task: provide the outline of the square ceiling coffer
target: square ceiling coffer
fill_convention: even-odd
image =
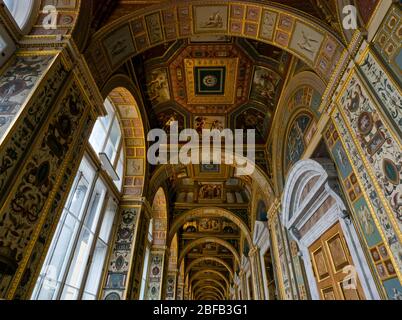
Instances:
[[[222,59],[185,59],[185,68],[187,88],[187,94],[188,104],[232,104],[235,102],[236,82],[237,78],[238,62],[238,58],[226,58]]]

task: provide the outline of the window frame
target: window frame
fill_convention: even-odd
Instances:
[[[51,300],[55,301],[60,300],[67,287],[68,289],[67,279],[71,271],[72,263],[77,252],[77,248],[82,232],[85,227],[85,221],[88,216],[90,208],[96,187],[99,181],[104,185],[106,192],[101,205],[99,214],[92,241],[89,250],[89,254],[84,269],[83,274],[78,291],[77,296],[74,300],[82,300],[89,276],[91,264],[93,259],[96,246],[102,227],[110,198],[116,203],[116,210],[111,228],[107,245],[107,249],[103,264],[96,294],[96,299],[100,299],[103,287],[103,283],[107,267],[110,253],[113,248],[113,243],[117,226],[119,202],[119,194],[116,195],[116,191],[107,181],[111,179],[106,173],[99,169],[100,164],[93,161],[92,157],[87,151],[80,162],[87,161],[91,166],[94,171],[94,175],[89,185],[88,192],[84,201],[83,206],[80,210],[83,214],[78,222],[78,226],[73,236],[71,247],[67,252],[68,258],[62,264],[62,268],[56,279],[57,283],[56,292]],[[43,276],[41,271],[30,299],[40,300],[40,295],[47,273]],[[63,209],[62,215],[57,227],[64,225],[68,215],[72,214],[65,208],[71,204],[72,199],[68,199]],[[77,177],[82,173],[78,171],[69,192],[69,196],[75,191],[80,181]],[[56,240],[56,246],[63,229],[62,227],[53,235],[52,242]],[[52,258],[57,247],[53,247],[53,252],[48,251],[45,261],[47,260],[50,253]],[[67,210],[65,217],[63,215],[65,210]],[[43,263],[42,268],[47,267]],[[37,285],[39,286],[36,292]]]
[[[99,154],[104,153],[107,155],[108,159],[113,167],[113,168],[117,173],[118,164],[122,155],[122,173],[121,178],[119,175],[120,180],[114,181],[111,179],[120,193],[122,190],[122,188],[125,171],[125,166],[124,164],[126,155],[124,148],[124,138],[122,129],[122,125],[118,113],[117,108],[109,97],[107,97],[104,102],[106,105],[106,101],[109,103],[113,113],[112,115],[108,112],[106,116],[110,116],[111,118],[107,127],[103,124],[100,116],[96,121],[94,128],[98,121],[102,127],[102,128],[105,133],[104,140],[101,147],[99,151],[97,151],[90,141],[94,130],[88,140],[88,145],[91,150],[93,155],[95,155],[100,164]],[[113,128],[115,122],[117,123],[120,135],[117,145],[115,147],[115,152],[114,159],[109,159],[109,157],[106,153],[106,149],[109,142],[110,138]],[[107,107],[104,108],[108,111]],[[119,185],[116,184],[119,183]]]
[[[35,18],[38,17],[41,2],[38,0],[26,0],[25,2],[18,0],[11,0],[13,5],[11,8],[7,5],[5,0],[3,0],[4,6],[7,10],[11,17],[22,34],[25,35],[29,33],[33,27]]]

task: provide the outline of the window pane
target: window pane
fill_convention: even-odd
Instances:
[[[104,151],[105,153],[108,157],[111,163],[113,164],[115,160],[116,154],[117,153],[116,150],[115,146],[113,145],[111,141],[108,141],[106,147]]]
[[[115,118],[110,134],[110,140],[115,147],[116,148],[118,147],[118,143],[120,142],[121,133],[120,128],[120,124],[119,126],[118,120],[119,119]]]
[[[103,203],[106,193],[106,188],[104,184],[101,179],[98,179],[94,191],[90,204],[88,208],[88,211],[84,224],[89,230],[94,233],[96,231],[96,227],[98,223],[98,221],[102,208]]]
[[[75,300],[78,298],[79,290],[76,288],[71,287],[69,286],[65,286],[63,293],[61,297],[61,300]]]
[[[93,240],[93,235],[88,229],[84,227],[82,231],[78,242],[75,251],[74,257],[72,262],[70,268],[66,283],[69,286],[76,288],[80,288],[89,256],[91,247]],[[65,288],[62,296],[68,295],[76,291]]]
[[[64,210],[58,225],[47,256],[43,266],[32,297],[36,299],[56,299],[58,292],[69,262],[69,258],[72,254],[73,247],[78,231],[81,218],[83,214],[83,209],[88,197],[90,185],[94,177],[95,171],[86,159],[84,158],[81,164],[73,185],[73,189],[71,190]]]
[[[102,241],[98,240],[96,246],[90,268],[87,280],[85,289],[85,293],[91,294],[96,296],[100,284],[102,273],[103,268],[107,251],[107,246]]]
[[[99,238],[105,242],[106,243],[108,243],[113,224],[117,209],[117,205],[113,199],[109,198],[108,204],[106,209],[105,214],[99,235]]]
[[[94,126],[93,130],[89,139],[89,141],[94,150],[97,154],[101,152],[102,152],[103,147],[105,142],[107,133],[106,130],[100,120],[97,120]]]
[[[113,119],[114,115],[114,108],[109,99],[106,99],[104,103],[105,109],[106,107],[107,115],[104,117],[100,118],[100,119],[106,129],[110,127],[111,120]]]

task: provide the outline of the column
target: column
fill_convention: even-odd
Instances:
[[[147,287],[146,300],[162,300],[163,284],[163,277],[165,265],[166,251],[167,247],[161,247],[153,246],[151,250],[150,261],[150,265],[147,283],[148,289]]]
[[[63,208],[70,187],[82,158],[86,144],[96,119],[99,115],[104,114],[103,100],[80,54],[72,46],[64,49],[56,48],[49,54],[34,48],[25,52],[21,50],[16,53],[0,76],[0,88],[18,85],[19,93],[9,89],[9,96],[3,97],[3,109],[9,110],[8,115],[0,115],[3,124],[0,130],[0,298],[11,299],[29,299]]]
[[[108,271],[103,288],[102,299],[109,300],[139,299],[141,279],[145,253],[145,241],[147,237],[149,222],[149,211],[144,201],[126,201],[121,204],[119,214],[120,218],[116,232],[112,252],[109,258]]]
[[[253,282],[255,296],[255,300],[264,300],[263,279],[262,272],[260,255],[260,251],[258,247],[256,246],[255,246],[250,250],[249,255],[251,267],[251,270]]]

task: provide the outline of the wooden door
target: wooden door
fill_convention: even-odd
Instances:
[[[353,262],[349,252],[349,249],[345,240],[340,224],[336,223],[319,238],[314,244],[310,246],[309,250],[312,262],[314,274],[320,294],[321,300],[360,300],[365,299],[361,284],[355,271]],[[352,275],[354,280],[350,280]]]

